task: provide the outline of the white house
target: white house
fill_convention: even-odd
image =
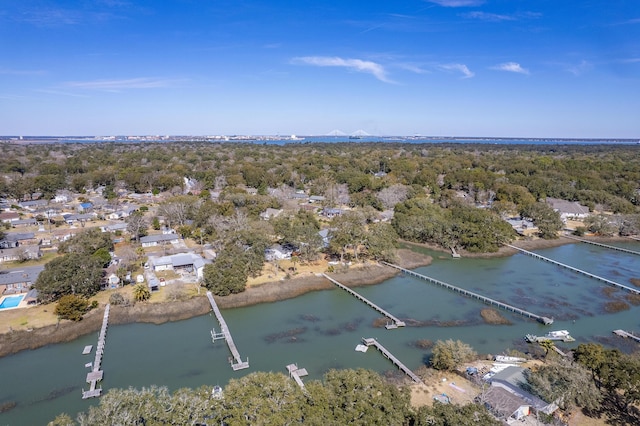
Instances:
[[[157,234],[141,237],[140,240],[142,247],[152,247],[167,243],[175,243],[179,242],[180,238],[177,234]]]

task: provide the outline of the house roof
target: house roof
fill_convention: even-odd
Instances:
[[[573,215],[589,215],[589,208],[576,202],[553,198],[547,198],[546,201],[553,209],[558,211],[562,213]]]
[[[0,285],[14,284],[19,283],[34,283],[42,270],[44,270],[44,266],[32,266],[30,267],[16,268],[3,271],[0,274]]]
[[[150,235],[139,238],[141,243],[160,242],[167,241],[171,241],[179,239],[178,235],[176,234],[153,234],[155,235]]]

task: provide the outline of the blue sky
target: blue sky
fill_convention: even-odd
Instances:
[[[0,135],[157,135],[275,134],[322,135],[338,129],[346,133],[362,130],[375,135],[428,135],[536,137],[640,138],[640,2],[636,0],[410,0],[399,1],[299,0],[5,0],[0,3]]]

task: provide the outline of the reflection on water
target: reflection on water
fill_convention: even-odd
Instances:
[[[414,369],[427,362],[430,349],[436,340],[461,339],[481,353],[500,353],[509,348],[540,355],[540,348],[523,342],[525,333],[543,334],[552,329],[568,329],[577,342],[559,345],[570,349],[583,342],[595,342],[626,351],[636,350],[639,344],[611,335],[614,328],[640,332],[639,298],[589,278],[522,254],[496,259],[454,259],[436,254],[432,265],[416,270],[423,274],[553,319],[556,323],[550,328],[510,312],[499,311],[512,325],[488,325],[479,314],[487,306],[416,278],[400,275],[379,285],[358,287],[357,291],[407,323],[408,327],[385,330],[386,318],[338,288],[315,292],[291,300],[222,311],[242,358],[249,357],[250,369],[233,372],[228,363],[229,353],[224,341],[211,342],[210,329],[218,326],[214,316],[208,315],[163,325],[137,324],[110,327],[103,360],[104,373],[103,389],[161,385],[173,390],[183,387],[224,385],[228,380],[256,371],[285,371],[286,364],[297,363],[309,371],[311,379],[319,379],[330,368],[370,368],[391,377],[398,371],[375,350],[364,354],[353,350],[363,337],[375,337],[408,366]],[[82,355],[83,346],[95,343],[96,335],[92,334],[69,343],[54,345],[0,359],[0,374],[4,383],[0,393],[0,425],[44,424],[63,411],[73,415],[99,400],[81,400],[81,390],[85,385],[87,355]],[[542,255],[626,285],[631,285],[631,278],[640,278],[638,256],[581,244],[574,244],[538,251]],[[640,242],[627,245],[632,249],[640,249]]]

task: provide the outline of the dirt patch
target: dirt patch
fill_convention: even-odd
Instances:
[[[411,405],[416,408],[426,405],[432,405],[435,397],[446,400],[454,404],[464,405],[473,401],[475,397],[479,394],[479,389],[471,382],[458,374],[451,372],[442,372],[425,367],[416,372],[422,379],[425,385],[417,384],[410,385],[411,395]]]
[[[485,322],[489,324],[498,325],[510,325],[513,323],[500,314],[500,313],[493,309],[486,308],[481,310],[480,314]]]

